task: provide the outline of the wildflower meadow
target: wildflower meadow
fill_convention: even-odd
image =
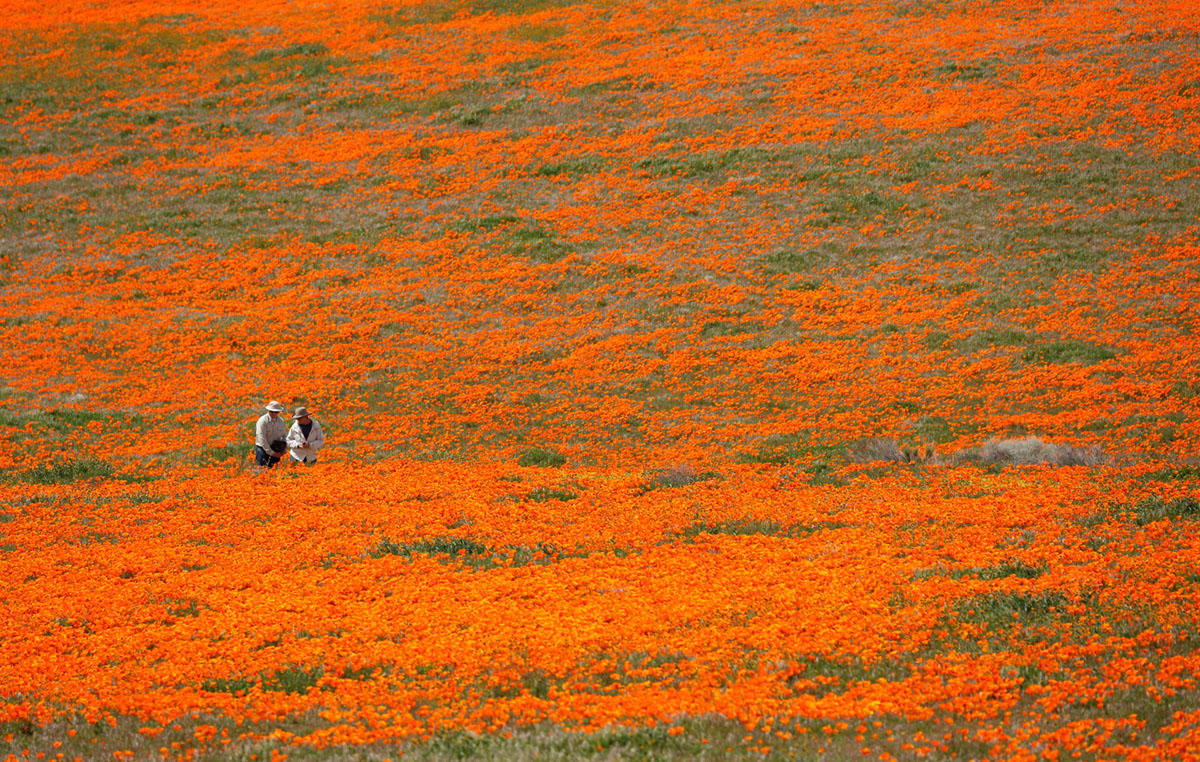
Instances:
[[[1200,4],[1193,0],[122,0],[0,3],[0,760],[516,760],[997,759],[1184,760],[1200,756]],[[312,411],[328,441],[314,465],[255,466],[254,425],[269,400]]]

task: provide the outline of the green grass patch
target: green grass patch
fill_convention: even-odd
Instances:
[[[567,28],[561,25],[553,24],[538,24],[522,23],[510,30],[510,34],[514,39],[537,43],[545,43],[560,38],[568,32]]]
[[[1030,579],[1040,577],[1048,571],[1048,567],[1041,565],[1032,565],[1020,560],[1008,560],[999,564],[983,567],[974,567],[944,571],[936,575],[954,579],[972,578],[989,581],[1011,577]]]
[[[458,221],[450,225],[451,229],[466,232],[490,232],[501,228],[515,225],[521,222],[521,217],[514,215],[508,214],[487,215],[480,218],[470,218]]]
[[[992,630],[1007,630],[1016,622],[1023,626],[1044,625],[1067,618],[1066,606],[1070,603],[1065,596],[1056,592],[989,592],[964,599],[955,603],[951,609],[950,616],[951,625],[965,623],[980,624]]]
[[[801,464],[801,473],[807,474],[813,484],[842,485],[843,481],[836,476],[837,470],[848,463],[848,451],[845,445],[812,444],[806,434],[771,435],[756,443],[754,447],[737,455],[737,462],[777,465]]]
[[[209,447],[201,450],[196,456],[197,462],[201,465],[213,465],[225,463],[236,460],[248,461],[252,447],[246,443],[233,443],[224,445]]]
[[[1139,501],[1133,508],[1135,524],[1143,525],[1162,520],[1177,520],[1194,521],[1200,519],[1200,501],[1192,496],[1182,497],[1171,500],[1166,500],[1156,496]]]
[[[296,666],[289,666],[269,673],[263,673],[254,677],[219,678],[202,682],[200,686],[201,690],[214,693],[228,693],[236,695],[244,695],[251,687],[258,685],[265,691],[299,694],[306,693],[317,685],[318,681],[324,674],[324,669],[319,666],[308,668]]]
[[[113,468],[107,462],[94,458],[86,458],[77,460],[70,460],[34,468],[8,477],[29,483],[46,485],[70,483],[83,480],[112,477],[114,473]]]
[[[557,468],[566,464],[567,460],[566,456],[553,450],[539,447],[524,451],[517,458],[518,466],[549,468]]]
[[[833,193],[817,207],[822,216],[814,220],[813,224],[820,227],[826,227],[875,218],[880,215],[894,214],[908,203],[906,199],[883,192],[872,190],[856,192],[846,190]]]
[[[720,478],[720,474],[714,471],[698,472],[690,466],[682,465],[660,469],[652,473],[641,488],[642,493],[660,489],[675,489],[706,481]]]
[[[410,558],[417,554],[426,555],[471,556],[486,556],[491,554],[491,550],[486,546],[469,538],[450,536],[443,536],[398,543],[384,536],[374,547],[368,550],[368,555],[373,558],[379,558],[386,555],[398,555]]]
[[[578,177],[597,173],[606,168],[608,162],[604,157],[597,155],[586,155],[566,159],[556,162],[541,165],[534,170],[534,175],[544,177],[559,177],[563,176]]]
[[[1167,467],[1147,474],[1142,478],[1147,481],[1160,482],[1187,481],[1200,480],[1200,465],[1180,465],[1182,466]]]
[[[85,427],[94,422],[100,422],[119,426],[123,429],[140,428],[146,423],[140,415],[72,408],[57,408],[46,411],[36,411],[21,413],[5,408],[0,408],[0,427],[25,428],[32,424],[33,428],[62,434]]]
[[[578,494],[570,491],[545,487],[539,487],[528,494],[527,499],[534,502],[546,502],[551,500],[564,501],[569,501],[577,498]]]
[[[691,540],[703,534],[718,535],[756,535],[790,537],[805,537],[821,531],[841,529],[850,527],[855,525],[830,520],[811,523],[802,523],[786,525],[772,519],[759,519],[752,516],[718,522],[695,522],[675,535],[686,540]]]
[[[433,2],[428,2],[423,4],[406,6],[399,8],[390,8],[368,15],[367,20],[384,26],[393,31],[405,30],[411,26],[443,24],[453,20],[461,8],[453,3]]]
[[[569,246],[558,240],[549,232],[538,227],[527,226],[514,229],[508,233],[508,242],[505,248],[509,254],[522,256],[539,263],[553,263],[571,254],[575,251]]]
[[[626,75],[618,77],[594,82],[570,88],[567,93],[574,97],[594,97],[605,93],[649,91],[656,89],[658,85],[648,77],[636,77]]]
[[[1113,359],[1117,356],[1117,352],[1107,347],[1083,341],[1071,340],[1064,340],[1031,346],[1022,353],[1022,360],[1032,364],[1076,364],[1089,365]]]
[[[746,147],[718,153],[710,152],[685,156],[656,156],[637,161],[634,166],[656,177],[697,177],[725,173],[732,170],[767,170],[791,165],[800,152],[794,149],[770,149]]]
[[[763,330],[763,322],[755,321],[715,320],[706,322],[699,331],[699,339],[704,340],[725,337],[733,337],[748,334],[756,334]]]
[[[780,274],[809,273],[829,264],[829,257],[816,250],[808,250],[800,251],[788,249],[767,253],[762,257],[760,266],[763,271],[769,274]]]
[[[874,660],[869,662],[856,655],[828,654],[811,653],[798,655],[797,660],[800,670],[794,679],[814,681],[828,691],[836,687],[846,688],[854,683],[884,681],[897,681],[909,676],[912,670],[910,664],[900,659],[888,658]]]
[[[1009,328],[992,328],[979,331],[970,339],[970,343],[977,347],[983,346],[996,347],[1011,347],[1026,346],[1035,340],[1030,335],[1020,330]]]
[[[964,81],[975,81],[994,78],[996,74],[1000,59],[987,58],[972,62],[950,62],[937,67],[931,71],[932,76],[937,79]]]
[[[322,43],[303,43],[281,48],[262,49],[250,56],[249,60],[257,62],[276,60],[286,58],[323,56],[328,53],[328,48]]]

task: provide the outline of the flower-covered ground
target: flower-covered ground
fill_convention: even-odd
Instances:
[[[0,23],[0,614],[0,759],[557,758],[571,759],[812,757],[1177,759],[1200,756],[1200,459],[1200,306],[1200,7],[1194,2],[913,1],[577,3],[567,0],[37,3],[15,0]],[[269,398],[314,410],[330,441],[316,466],[258,473],[249,462],[253,423]]]

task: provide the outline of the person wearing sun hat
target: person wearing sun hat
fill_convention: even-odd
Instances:
[[[287,425],[280,415],[284,410],[282,404],[272,399],[265,407],[267,411],[257,420],[255,428],[255,462],[257,466],[271,468],[277,464],[286,450]]]
[[[293,418],[293,423],[287,435],[287,443],[293,460],[308,464],[316,463],[318,450],[323,446],[324,442],[323,432],[318,421],[312,419],[306,407],[302,406],[296,408]]]

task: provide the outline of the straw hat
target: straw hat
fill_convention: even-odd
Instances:
[[[267,411],[276,412],[283,412],[285,409],[282,404],[275,400],[271,400],[265,407]]]
[[[305,417],[309,417],[309,413],[306,407],[302,406],[296,408],[295,413],[293,416],[293,419],[299,419]]]

